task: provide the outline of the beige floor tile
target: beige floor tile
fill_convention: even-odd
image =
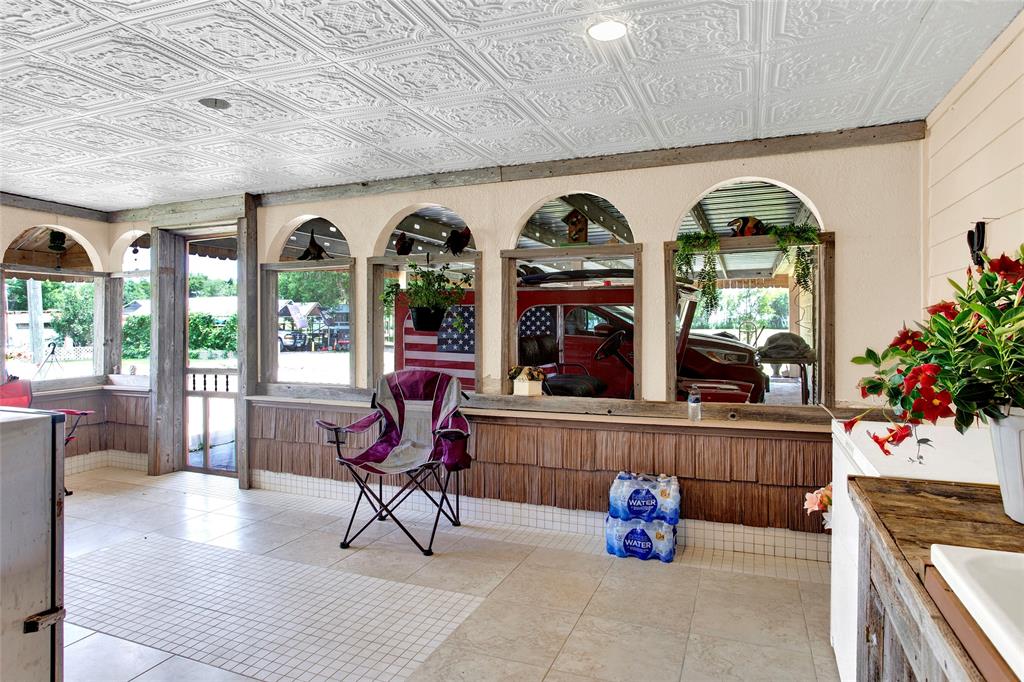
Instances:
[[[257,521],[242,527],[237,530],[209,540],[207,544],[259,554],[270,551],[299,538],[309,532],[305,529],[294,526],[274,524],[267,521]]]
[[[410,542],[409,547],[405,548],[399,546],[377,545],[358,550],[332,566],[337,569],[388,580],[403,581],[432,560],[414,548]],[[334,535],[336,544],[339,536]],[[353,550],[359,545],[353,545]]]
[[[65,514],[64,519],[64,533],[67,535],[95,524],[98,522]]]
[[[792,598],[780,597],[778,593],[770,591],[759,593],[750,588],[744,588],[742,579],[758,577],[739,574],[733,592],[721,588],[723,580],[710,587],[706,585],[709,571],[702,575],[691,625],[691,633],[713,636],[767,646],[772,646],[809,653],[809,644],[802,606],[797,595]]]
[[[354,555],[358,550],[354,549],[343,550],[339,546],[339,540],[335,534],[313,531],[303,536],[267,553],[267,556],[319,566],[327,566],[338,563],[347,557]]]
[[[594,682],[599,679],[591,677],[564,672],[556,670],[550,670],[544,678],[544,682]]]
[[[815,672],[810,653],[800,653],[771,646],[759,646],[748,643],[695,634],[690,636],[686,651],[682,677],[683,682],[765,680],[763,681],[814,682]]]
[[[524,565],[571,571],[577,573],[582,573],[596,577],[604,577],[612,563],[613,558],[609,555],[598,555],[544,547],[538,547],[525,559]]]
[[[479,596],[485,596],[491,593],[515,567],[515,562],[483,561],[474,561],[449,557],[442,555],[436,555],[425,565],[403,581],[408,583]]]
[[[693,567],[677,561],[670,563],[666,563],[656,560],[643,561],[632,557],[622,558],[610,556],[611,562],[606,575],[609,577],[625,579],[642,585],[666,584],[671,585],[676,584],[680,581],[687,582],[691,579]]]
[[[66,647],[95,633],[95,631],[65,621],[63,625],[63,640]]]
[[[444,556],[482,561],[494,561],[519,563],[523,560],[534,550],[533,546],[466,536],[452,547],[444,551]]]
[[[184,499],[182,506],[189,508],[207,512],[214,512],[224,508],[230,507],[234,504],[234,500],[207,494],[202,494],[189,492],[184,494]]]
[[[169,658],[171,654],[100,633],[97,633],[66,647],[64,651],[64,681],[69,682],[126,682],[143,673]]]
[[[387,521],[383,522],[375,522],[369,529],[390,528],[392,532],[381,536],[375,542],[382,544],[397,545],[406,545],[415,550],[415,547],[408,538],[393,522]],[[433,551],[439,554],[450,550],[463,540],[464,536],[456,531],[443,530],[440,525],[434,539]],[[420,544],[426,547],[430,539],[431,527],[414,524],[405,524],[410,533],[415,537]],[[360,536],[356,544],[364,537]],[[354,530],[358,529],[357,525]]]
[[[232,516],[239,517],[250,521],[263,520],[281,513],[282,509],[269,505],[239,501],[232,501],[229,505],[219,508],[216,513]]]
[[[556,670],[614,681],[676,682],[679,678],[686,645],[686,636],[680,633],[604,619],[582,616],[551,668]]]
[[[136,678],[133,682],[243,682],[251,678],[178,656],[173,656]]]
[[[809,639],[813,642],[820,641],[827,644],[830,640],[830,604],[826,601],[823,603],[818,603],[804,602],[803,608],[806,626]]]
[[[584,611],[585,616],[617,620],[638,625],[645,625],[684,633],[689,630],[700,577],[700,569],[679,572],[681,576],[689,575],[689,580],[675,581],[670,588],[660,585],[648,589],[628,579],[614,576],[606,576]]]
[[[100,523],[96,523],[85,528],[66,536],[64,550],[65,558],[74,558],[95,550],[111,546],[142,537],[141,533],[131,529]]]
[[[770,598],[787,601],[794,605],[801,603],[800,582],[788,579],[709,569],[704,569],[701,580],[701,589],[722,591],[738,596],[746,596]]]
[[[840,678],[835,658],[834,652],[831,645],[827,640],[823,641],[812,639],[811,644],[812,657],[816,675],[818,682],[839,682]]]
[[[185,522],[189,519],[201,516],[205,512],[185,507],[179,507],[168,505],[155,505],[154,508],[139,512],[135,511],[111,516],[107,522],[113,525],[128,528],[145,533],[154,531],[161,528]]]
[[[527,606],[492,600],[485,600],[446,641],[462,648],[506,659],[547,667],[553,662],[579,618],[574,614],[541,607],[537,605]]]
[[[287,510],[268,518],[271,522],[277,524],[295,526],[311,530],[323,529],[325,527],[337,522],[339,517],[331,515],[312,512],[293,510]]]
[[[204,542],[236,531],[253,522],[236,516],[231,516],[215,512],[197,512],[197,516],[191,517],[182,522],[160,528],[156,532],[162,535],[198,542]]]
[[[831,586],[827,584],[805,582],[801,581],[798,586],[800,591],[801,599],[805,606],[812,605],[829,607],[830,601]]]
[[[352,544],[355,547],[365,547],[382,538],[396,532],[397,526],[392,522],[376,522],[367,527]],[[319,531],[333,533],[338,537],[339,541],[343,538],[348,527],[349,519],[345,517],[320,528]],[[361,528],[365,520],[356,519],[352,527],[353,533]],[[406,537],[406,542],[411,545]]]
[[[600,583],[600,579],[590,575],[534,566],[519,565],[491,594],[491,598],[527,605],[536,605],[579,613],[583,611]]]
[[[410,679],[417,682],[452,682],[456,681],[473,682],[524,682],[544,680],[546,668],[502,659],[462,649],[446,644],[437,649],[413,674]]]

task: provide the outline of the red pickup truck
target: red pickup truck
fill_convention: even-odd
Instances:
[[[544,393],[567,396],[633,398],[633,357],[634,301],[632,284],[614,284],[632,276],[631,270],[584,270],[520,276],[517,298],[519,353],[517,364],[539,366],[545,371]],[[681,293],[677,350],[677,399],[685,400],[691,390],[698,387],[704,401],[763,402],[768,379],[760,368],[755,347],[727,337],[689,332],[697,302],[692,292]],[[456,373],[467,388],[473,388],[475,357],[473,344],[475,319],[473,292],[468,292],[461,305],[451,309],[438,333],[414,331],[403,296],[396,304],[395,368],[428,367]],[[451,324],[454,314],[465,320],[460,331]]]

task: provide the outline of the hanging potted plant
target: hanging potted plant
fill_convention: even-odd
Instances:
[[[445,315],[450,308],[460,303],[467,287],[471,286],[472,276],[466,273],[449,278],[450,265],[446,264],[437,269],[424,268],[411,261],[408,267],[409,278],[405,290],[401,289],[399,282],[394,280],[388,281],[380,298],[386,308],[391,308],[400,293],[404,293],[410,309],[414,329],[418,331],[435,332],[441,328]],[[462,318],[456,315],[452,325],[459,331],[464,329]]]
[[[801,289],[809,293],[813,293],[814,252],[810,247],[820,243],[819,232],[817,227],[808,224],[796,225],[791,224],[782,226],[770,225],[766,228],[766,233],[774,237],[779,248],[788,262],[792,264],[794,281]]]
[[[717,270],[716,259],[720,246],[719,238],[715,233],[691,232],[680,235],[677,241],[677,249],[675,257],[675,268],[677,275],[695,283],[700,292],[700,300],[704,309],[709,315],[717,309],[720,297],[717,287]],[[702,263],[699,271],[695,267],[695,258],[698,254],[702,256]]]
[[[870,434],[886,455],[902,442],[915,437],[915,426],[925,420],[935,424],[939,418],[953,418],[956,429],[962,433],[978,421],[989,423],[1005,514],[1024,524],[1024,402],[1024,244],[1020,247],[1017,260],[1006,256],[986,261],[976,276],[969,267],[965,286],[949,280],[956,293],[953,301],[942,301],[926,309],[930,317],[914,330],[904,327],[881,353],[868,348],[864,355],[853,358],[853,363],[874,366],[874,373],[858,382],[862,396],[880,395],[894,412],[894,423],[885,434]]]

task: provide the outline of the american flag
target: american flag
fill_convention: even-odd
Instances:
[[[413,328],[411,314],[406,316],[404,324],[404,367],[408,369],[417,368],[442,370],[459,378],[464,389],[475,389],[475,307],[471,305],[459,305],[449,309],[438,332],[429,332],[417,331]],[[455,316],[461,317],[464,329],[460,331],[454,327]]]
[[[524,311],[519,322],[519,337],[553,336],[556,334],[555,319],[556,306],[535,306]]]

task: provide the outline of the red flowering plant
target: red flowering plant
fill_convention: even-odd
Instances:
[[[885,434],[870,434],[886,455],[892,454],[890,449],[914,435],[918,445],[928,445],[928,439],[916,439],[915,425],[925,421],[935,423],[942,418],[953,418],[956,429],[963,434],[976,420],[1001,419],[1010,407],[1024,407],[1024,248],[1023,244],[1014,258],[1005,255],[989,260],[976,273],[969,268],[965,285],[949,280],[955,292],[954,300],[940,302],[927,308],[928,318],[911,329],[905,326],[882,352],[867,349],[864,355],[851,359],[856,364],[874,366],[874,372],[858,382],[862,397],[880,396],[893,411],[893,424]],[[921,461],[919,446],[917,457],[910,459]]]

